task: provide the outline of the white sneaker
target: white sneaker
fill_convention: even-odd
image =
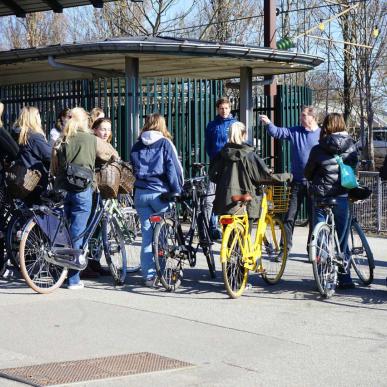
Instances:
[[[67,286],[67,289],[72,290],[76,290],[83,289],[84,287],[84,283],[81,281],[75,284],[72,284]]]

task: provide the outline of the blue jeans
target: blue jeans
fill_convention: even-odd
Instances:
[[[67,218],[70,223],[70,233],[73,243],[73,248],[79,249],[83,246],[84,238],[75,239],[86,230],[86,229],[92,206],[92,189],[90,186],[87,190],[78,193],[72,192],[67,192],[67,194],[64,205],[65,213]],[[73,285],[80,282],[80,272],[75,270],[69,270],[68,279],[68,284]]]
[[[349,204],[348,197],[336,196],[337,205],[333,207],[332,211],[333,211],[335,222],[337,232],[340,243],[340,247],[343,253],[344,253],[345,259],[349,259],[348,236],[348,232]],[[314,226],[320,222],[325,222],[326,218],[326,215],[323,209],[319,208],[314,208],[313,217],[313,222]],[[339,273],[338,278],[340,283],[346,283],[351,282],[351,276],[349,271],[347,274],[343,274]]]
[[[153,235],[153,229],[149,220],[149,217],[153,214],[161,212],[166,212],[169,208],[169,203],[160,199],[160,194],[162,193],[147,189],[139,189],[137,188],[135,192],[134,204],[141,222],[142,237],[141,258],[141,271],[144,279],[151,279],[155,277],[156,273],[153,257],[152,245]]]

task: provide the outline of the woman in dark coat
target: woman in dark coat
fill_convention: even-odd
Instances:
[[[313,203],[324,198],[335,198],[337,203],[333,210],[337,230],[339,239],[342,239],[341,250],[345,249],[347,254],[349,254],[346,237],[341,237],[347,233],[347,226],[349,214],[349,210],[348,189],[341,187],[340,169],[335,157],[336,154],[342,157],[344,163],[355,169],[358,161],[358,157],[355,143],[351,137],[347,132],[344,120],[341,114],[335,113],[331,113],[325,117],[320,136],[319,144],[312,148],[309,158],[304,171],[304,175],[310,183],[309,191],[314,197]],[[354,287],[350,274],[342,275],[339,274],[339,287],[344,288],[349,288]],[[315,226],[320,221],[325,221],[325,214],[323,209],[316,207],[313,212],[313,222]]]
[[[264,183],[277,182],[283,182],[291,180],[292,175],[288,173],[276,174],[272,174],[261,158],[257,155],[252,147],[244,142],[247,140],[247,132],[244,124],[240,122],[235,122],[229,127],[228,142],[218,154],[211,162],[209,172],[210,180],[217,184],[214,205],[214,212],[219,215],[232,214],[238,209],[238,205],[231,200],[231,196],[241,194],[251,193],[253,199],[247,206],[248,215],[250,219],[257,219],[260,215],[260,185]]]
[[[19,150],[18,160],[23,163],[26,168],[33,170],[38,170],[42,175],[37,187],[35,189],[26,199],[28,205],[39,202],[40,194],[47,188],[48,180],[48,173],[50,165],[52,147],[48,143],[44,132],[41,125],[41,120],[39,112],[36,107],[26,106],[22,110],[17,120],[14,125],[14,127],[19,134],[18,138]]]

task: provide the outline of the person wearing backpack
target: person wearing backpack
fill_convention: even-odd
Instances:
[[[108,144],[93,134],[89,128],[89,117],[86,111],[82,108],[73,108],[70,113],[71,117],[66,124],[62,134],[55,144],[53,150],[51,166],[51,173],[56,176],[55,187],[67,191],[64,205],[66,216],[70,223],[70,235],[73,241],[73,248],[78,249],[83,245],[82,239],[74,240],[85,231],[92,208],[93,181],[95,161],[97,157],[102,160],[107,161],[113,158],[118,158],[118,153]],[[68,283],[68,289],[72,290],[81,289],[85,286],[80,279],[80,272],[75,270],[69,270]],[[71,179],[77,175],[90,176],[86,179]],[[81,185],[82,180],[84,182],[82,187]],[[76,187],[74,180],[78,184]]]
[[[330,113],[325,118],[322,127],[320,137],[319,144],[313,147],[304,170],[304,175],[309,182],[309,194],[313,195],[313,203],[324,198],[335,198],[337,203],[333,208],[334,216],[339,239],[343,238],[341,246],[343,252],[347,244],[346,239],[341,236],[346,235],[347,231],[346,227],[348,222],[349,212],[349,208],[348,189],[343,187],[342,184],[339,164],[336,156],[340,156],[344,163],[355,170],[358,162],[358,155],[355,142],[349,134],[348,134],[343,116],[338,113]],[[350,273],[343,275],[339,273],[339,288],[353,288],[354,284],[351,278]],[[314,206],[313,213],[313,228],[318,222],[325,221],[325,217],[323,209]]]

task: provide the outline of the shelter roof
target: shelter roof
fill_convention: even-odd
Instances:
[[[41,81],[47,80],[84,79],[108,74],[112,76],[123,75],[125,67],[125,57],[139,58],[139,77],[182,77],[191,78],[222,79],[239,78],[241,67],[252,67],[253,76],[274,75],[304,71],[312,69],[322,63],[324,59],[314,56],[292,52],[254,46],[195,40],[180,39],[164,37],[122,37],[97,41],[13,50],[0,52],[0,85]],[[76,72],[65,69],[53,68],[49,63],[49,57],[57,62],[75,66],[83,66],[86,71]],[[95,69],[88,72],[85,67]]]
[[[88,5],[92,5],[97,8],[102,8],[104,2],[108,2],[113,0],[42,0],[2,0],[0,3],[0,16],[6,16],[15,15],[19,17],[24,17],[28,13],[53,10],[54,12],[61,13],[63,10],[65,8]]]

